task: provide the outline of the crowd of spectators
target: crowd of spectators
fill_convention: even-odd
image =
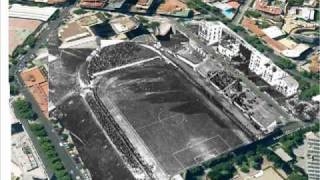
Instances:
[[[133,42],[123,42],[118,44],[102,48],[97,54],[97,55],[93,57],[89,63],[88,67],[88,71],[90,76],[95,73],[124,65],[135,62],[141,60],[151,58],[157,56],[158,56],[158,54],[150,49],[144,47]]]
[[[112,142],[120,152],[125,160],[132,168],[138,172],[142,173],[145,172],[152,180],[153,178],[153,174],[151,171],[151,167],[148,166],[142,159],[140,155],[136,151],[123,131],[120,127],[116,122],[112,116],[99,99],[100,98],[95,95],[91,94],[93,95],[88,95],[86,96],[86,100],[95,115],[97,119],[101,124],[108,135]]]

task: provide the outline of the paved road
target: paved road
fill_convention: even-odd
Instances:
[[[205,51],[212,56],[213,59],[219,59],[216,61],[221,63],[225,69],[227,71],[235,77],[237,77],[241,79],[245,84],[259,96],[274,107],[284,118],[281,122],[285,124],[288,122],[293,121],[297,121],[297,120],[284,111],[282,107],[274,100],[270,98],[267,94],[263,93],[258,87],[243,74],[227,63],[221,55],[217,54],[213,49],[208,47],[206,44],[199,40],[199,37],[195,36],[196,35],[187,28],[173,19],[171,19],[171,21],[179,31],[186,34],[190,39],[194,41]]]
[[[240,7],[238,14],[234,17],[233,22],[235,25],[239,25],[240,22],[245,13],[250,7],[250,6],[254,0],[245,0],[245,4],[241,6]]]
[[[51,21],[44,25],[44,29],[40,33],[37,39],[35,46],[28,51],[19,61],[17,65],[13,68],[13,72],[15,72],[17,83],[20,87],[20,92],[26,96],[35,106],[35,111],[38,113],[40,122],[44,125],[50,139],[55,146],[56,150],[64,165],[67,171],[71,174],[73,179],[76,179],[76,177],[82,177],[81,173],[78,166],[68,153],[65,148],[60,146],[60,140],[59,136],[55,133],[51,122],[50,122],[46,118],[41,112],[38,106],[29,92],[23,85],[23,83],[18,76],[19,71],[23,70],[26,66],[26,64],[32,60],[34,55],[37,50],[41,48],[41,46],[47,42],[48,38],[56,33],[58,28],[63,20],[70,15],[70,10],[74,5],[69,6],[60,9],[60,13],[59,17]],[[31,137],[33,137],[27,125],[25,120],[22,120],[22,122],[26,128],[26,130]],[[36,143],[35,143],[37,151],[42,151]],[[33,139],[31,140],[34,142],[37,140]]]
[[[51,36],[57,33],[58,28],[64,19],[66,19],[70,14],[70,9],[71,9],[75,6],[73,5],[71,6],[65,7],[60,9],[59,17],[54,20],[50,21],[44,25],[43,29],[44,28],[37,38],[37,39],[36,43],[34,47],[28,50],[28,51],[18,63],[17,67],[19,67],[19,70],[26,68],[26,64],[33,59],[34,54],[40,49],[43,44],[47,43],[49,36]]]

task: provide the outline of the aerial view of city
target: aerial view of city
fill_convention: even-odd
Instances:
[[[319,128],[320,114],[320,0],[9,0],[8,15],[9,42],[8,47],[10,96],[9,100],[11,132],[11,180],[17,180],[215,180],[320,180],[320,132]]]

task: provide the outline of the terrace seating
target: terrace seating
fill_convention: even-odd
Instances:
[[[157,56],[158,54],[151,50],[138,45],[136,43],[130,42],[124,42],[113,46],[109,46],[102,48],[98,55],[94,57],[93,57],[88,66],[88,71],[90,76],[91,75],[98,72],[127,64],[135,62],[139,60],[151,58]]]

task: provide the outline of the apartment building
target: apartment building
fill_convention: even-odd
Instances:
[[[309,132],[305,134],[307,146],[306,163],[308,178],[310,180],[319,180],[320,178],[320,137],[319,133],[317,133]]]
[[[278,67],[267,57],[262,54],[249,44],[241,37],[234,32],[222,23],[217,21],[213,22],[202,21],[199,25],[198,35],[202,39],[207,42],[208,46],[213,45],[217,46],[217,51],[221,54],[231,59],[233,57],[240,55],[241,51],[240,45],[244,47],[250,51],[248,68],[253,72],[260,76],[264,80],[271,86],[284,95],[284,96],[289,97],[297,93],[299,85],[298,82],[287,73]]]

